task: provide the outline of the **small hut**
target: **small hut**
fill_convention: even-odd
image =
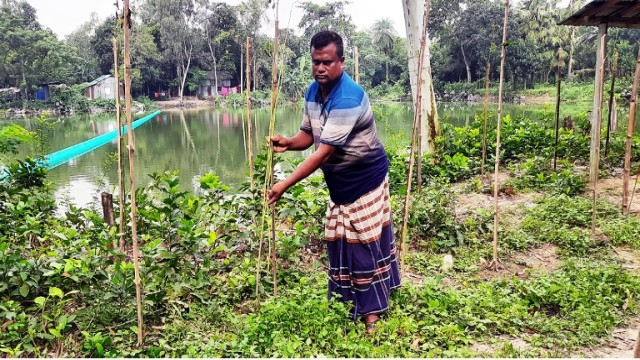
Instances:
[[[103,75],[87,84],[85,91],[85,95],[89,100],[98,99],[115,99],[115,78],[111,75]],[[124,98],[124,91],[121,83],[119,89],[120,94],[120,98]]]

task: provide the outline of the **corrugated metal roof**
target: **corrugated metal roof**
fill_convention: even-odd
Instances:
[[[585,26],[597,26],[604,23],[608,24],[609,27],[640,28],[640,1],[636,0],[593,0],[585,5],[578,11],[558,24],[562,25]]]
[[[87,87],[93,86],[94,85],[112,76],[113,75],[103,75],[99,77],[91,82],[87,84]]]

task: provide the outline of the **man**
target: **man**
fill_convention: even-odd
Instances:
[[[377,133],[374,118],[366,92],[343,71],[344,60],[342,39],[336,32],[322,31],[313,36],[310,45],[314,81],[308,88],[305,97],[304,113],[300,131],[293,137],[275,136],[271,139],[274,151],[303,150],[314,144],[316,150],[308,157],[283,181],[274,185],[268,194],[269,204],[277,201],[288,188],[305,178],[319,168],[323,171],[330,195],[325,226],[325,233],[329,258],[329,298],[338,293],[342,300],[353,304],[352,312],[355,320],[360,316],[366,324],[366,332],[371,333],[381,313],[388,309],[390,291],[400,285],[400,280],[391,217],[388,181],[388,163],[386,153]]]

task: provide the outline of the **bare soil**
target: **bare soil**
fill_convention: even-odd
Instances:
[[[195,97],[184,97],[182,103],[179,98],[171,98],[170,100],[156,101],[155,103],[161,110],[168,111],[177,111],[189,109],[199,109],[210,108],[214,106],[214,102],[209,100],[200,100]]]

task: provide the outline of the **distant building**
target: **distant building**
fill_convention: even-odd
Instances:
[[[51,88],[53,88],[61,86],[65,86],[62,82],[58,81],[53,81],[55,82],[49,82],[40,84],[40,86],[36,92],[36,99],[45,101],[50,99],[51,97]]]
[[[10,101],[15,100],[21,98],[21,91],[19,88],[13,87],[9,87],[11,88],[4,88],[0,89],[0,100],[3,101]]]
[[[223,92],[228,93],[228,89],[232,87],[233,76],[229,74],[224,72],[218,71],[214,73],[214,71],[207,71],[205,78],[203,82],[198,88],[197,95],[204,97],[222,95]],[[216,79],[215,75],[217,72],[217,83],[218,87],[216,92]]]
[[[91,82],[87,84],[87,87],[85,91],[85,96],[89,99],[115,99],[115,78],[111,75],[104,75],[99,77]],[[121,83],[119,87],[121,99],[124,95],[122,84]]]

